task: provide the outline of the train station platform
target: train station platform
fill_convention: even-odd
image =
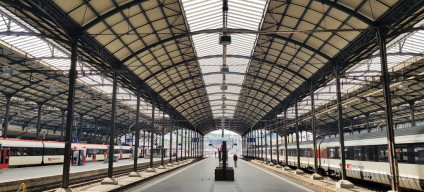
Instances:
[[[239,192],[237,191],[250,192],[265,191],[270,192],[274,191],[279,192],[283,189],[286,191],[306,191],[311,192],[315,190],[292,181],[260,168],[242,160],[238,160],[238,166],[235,170],[235,181],[214,181],[214,170],[218,163],[218,158],[210,157],[202,161],[197,162],[182,169],[171,173],[156,180],[130,188],[125,191],[132,192],[144,191],[147,192],[155,192],[159,191],[164,192],[191,192],[189,191],[202,192],[218,191],[223,192]],[[229,166],[234,167],[232,160],[229,160]]]
[[[43,191],[46,189],[55,188],[59,187],[62,178],[63,164],[59,164],[57,165],[52,165],[28,167],[4,169],[0,170],[0,191],[16,191],[20,186],[24,182],[28,189],[32,189],[32,191]],[[107,175],[108,163],[104,163],[102,160],[97,162],[88,162],[83,166],[71,166],[70,171],[70,183],[78,183],[99,178],[103,178]],[[114,174],[126,173],[132,170],[134,161],[131,159],[124,159],[113,163],[114,170]],[[148,166],[149,159],[145,159],[139,158],[138,163],[139,169]],[[160,163],[160,158],[154,158],[154,164]]]
[[[0,173],[0,183],[8,182],[12,181],[21,180],[44,177],[49,176],[62,175],[63,167],[61,163],[56,165],[37,166],[29,167],[2,169]],[[108,168],[108,163],[104,163],[102,160],[97,162],[88,162],[83,166],[71,166],[70,173],[84,172],[88,171],[92,171],[100,169]],[[135,162],[131,159],[125,159],[123,160],[119,160],[118,162],[114,162],[113,166],[116,167],[131,165]],[[139,158],[138,163],[149,162],[149,159]],[[154,158],[154,161],[160,160],[160,158]]]

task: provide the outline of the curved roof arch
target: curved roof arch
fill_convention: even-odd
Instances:
[[[3,0],[0,4],[13,13],[17,13],[38,33],[57,39],[67,40],[76,31],[82,31],[79,50],[81,60],[93,63],[94,68],[107,73],[112,67],[122,64],[122,69],[127,72],[120,74],[119,81],[125,87],[134,92],[140,87],[144,88],[142,95],[145,100],[157,103],[158,108],[167,110],[177,118],[188,122],[187,127],[208,130],[218,128],[216,117],[218,98],[223,93],[217,91],[218,86],[223,80],[218,68],[222,65],[223,47],[217,43],[222,27],[221,7],[223,2],[219,0],[200,1],[188,0],[171,0],[167,1],[153,0],[122,0],[85,1],[81,0],[67,1],[54,0],[37,3],[21,1]],[[233,120],[245,123],[242,127],[251,127],[281,111],[282,106],[289,106],[295,97],[304,97],[311,82],[326,83],[325,77],[331,72],[332,66],[338,62],[343,62],[343,71],[351,66],[350,61],[356,61],[369,55],[377,49],[369,40],[374,37],[374,27],[399,23],[403,24],[392,30],[400,30],[414,21],[409,21],[407,16],[412,15],[421,7],[419,1],[412,5],[405,1],[383,0],[370,2],[366,0],[348,1],[312,0],[270,1],[263,0],[243,2],[229,0],[228,27],[233,40],[227,51],[227,59],[230,70],[227,83],[235,89],[224,93],[228,96],[228,106],[236,106],[231,112]],[[66,49],[71,48],[63,40],[56,42]],[[207,11],[203,11],[198,7],[215,7]],[[20,94],[35,87],[28,85]],[[36,101],[41,101],[50,97],[42,96]],[[31,14],[33,10],[38,10],[39,14]],[[92,107],[83,111],[90,112]]]

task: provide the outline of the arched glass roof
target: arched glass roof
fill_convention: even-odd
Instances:
[[[148,103],[155,102],[159,111],[164,111],[177,120],[184,122],[183,126],[198,130],[204,134],[218,128],[224,113],[224,127],[242,134],[250,129],[263,127],[267,121],[273,119],[285,109],[290,109],[296,97],[301,103],[300,109],[306,113],[311,109],[307,107],[307,100],[303,100],[309,93],[309,84],[314,83],[319,90],[317,96],[327,100],[324,93],[331,88],[320,88],[331,82],[327,77],[333,73],[334,66],[338,65],[343,73],[354,73],[366,69],[362,67],[351,68],[356,64],[367,62],[370,56],[378,50],[375,40],[375,27],[388,26],[388,41],[392,40],[419,21],[422,3],[418,1],[370,0],[351,1],[347,0],[293,0],[289,1],[267,0],[229,0],[228,27],[232,42],[227,51],[227,63],[231,71],[226,75],[229,88],[226,92],[226,109],[222,109],[221,91],[222,75],[219,71],[222,64],[223,47],[217,43],[222,29],[222,0],[94,0],[90,1],[76,0],[71,1],[53,0],[40,2],[17,0],[3,0],[0,4],[27,25],[30,32],[28,42],[36,36],[46,39],[61,47],[63,52],[56,55],[65,57],[69,51],[69,38],[79,35],[79,50],[80,68],[89,71],[101,71],[103,75],[83,76],[78,79],[83,83],[101,85],[97,89],[106,93],[110,92],[110,81],[106,80],[112,69],[120,68],[119,78],[121,98],[129,105],[133,105],[132,95],[140,88],[142,98]],[[43,61],[61,70],[66,70],[70,64],[46,57]],[[27,50],[38,57],[52,56],[46,47],[38,50]],[[357,81],[350,81],[346,84],[357,84]],[[16,48],[23,42],[16,41]]]

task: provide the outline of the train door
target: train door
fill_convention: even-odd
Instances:
[[[85,165],[85,151],[83,150],[73,150],[72,153],[72,165],[75,166]]]
[[[96,152],[97,150],[96,149],[92,149],[92,162],[96,162]],[[87,151],[88,151],[88,150],[87,149]]]
[[[78,155],[79,153],[78,165],[85,165],[85,155],[84,150],[79,150],[78,153],[79,151]]]
[[[0,150],[0,169],[4,169],[9,168],[9,164],[10,152],[10,148],[5,148]]]
[[[123,158],[123,150],[121,148],[120,153],[120,160],[124,159]]]
[[[72,165],[77,166],[79,163],[79,151],[77,150],[73,150],[72,153]]]

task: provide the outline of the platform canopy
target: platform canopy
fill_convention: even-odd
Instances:
[[[383,27],[387,30],[388,43],[420,21],[424,2],[417,0],[407,1],[385,0],[251,0],[229,0],[228,23],[228,31],[232,38],[232,42],[227,51],[227,62],[230,72],[226,75],[228,88],[225,92],[225,108],[222,107],[222,74],[220,70],[223,55],[222,46],[217,43],[222,30],[222,0],[74,0],[70,1],[60,0],[2,0],[0,5],[28,25],[30,30],[25,35],[33,35],[52,40],[65,50],[70,51],[70,39],[78,37],[79,44],[79,58],[96,70],[109,77],[112,71],[119,71],[119,84],[128,91],[135,93],[140,89],[143,100],[150,103],[155,102],[158,109],[168,114],[182,126],[199,131],[204,134],[217,129],[224,128],[243,134],[252,129],[258,129],[276,121],[279,114],[293,106],[295,100],[302,101],[310,92],[311,84],[315,90],[331,82],[335,65],[343,72],[369,57],[378,50],[376,39],[376,28]]]

